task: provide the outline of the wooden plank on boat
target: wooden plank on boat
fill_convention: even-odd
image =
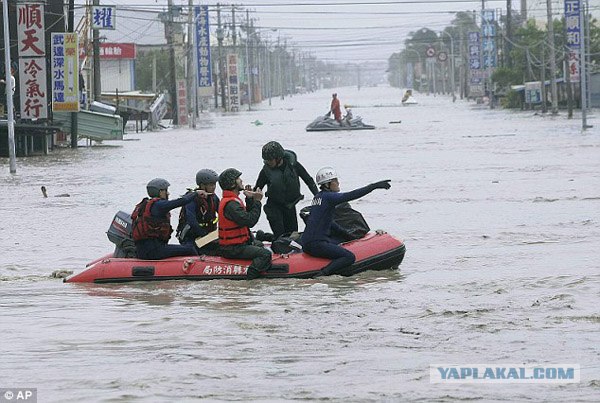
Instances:
[[[216,230],[211,232],[203,237],[200,237],[196,238],[195,243],[198,248],[201,248],[207,244],[213,241],[218,239],[218,230]]]

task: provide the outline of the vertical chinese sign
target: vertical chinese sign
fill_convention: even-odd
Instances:
[[[210,38],[209,23],[208,6],[204,5],[205,6],[196,6],[195,11],[196,33],[195,37],[196,43],[197,57],[198,87],[212,87],[212,75],[210,49]]]
[[[580,52],[581,42],[580,9],[581,5],[579,0],[565,0],[564,2],[567,39],[566,44],[569,50],[568,62],[568,66],[571,82],[580,82]]]
[[[17,21],[20,89],[20,107],[22,119],[34,119],[47,118],[47,100],[46,65],[44,13],[44,5],[36,3],[17,4]]]
[[[497,55],[496,38],[495,10],[483,10],[482,15],[482,39],[483,61],[483,69],[494,69],[497,65]]]
[[[94,5],[92,8],[92,29],[108,29],[113,30],[116,28],[115,23],[116,22],[115,17],[116,6],[105,6]]]
[[[483,78],[481,58],[481,48],[480,33],[476,31],[468,32],[468,47],[469,69],[469,92],[470,96],[483,96]]]
[[[188,121],[187,99],[186,82],[185,80],[177,80],[177,107],[178,125],[187,125]]]
[[[238,68],[237,54],[227,54],[227,83],[229,90],[229,99],[230,111],[239,111],[240,104],[239,93]]]
[[[78,112],[80,107],[79,98],[78,38],[76,33],[52,33],[51,40],[52,64],[52,111]]]

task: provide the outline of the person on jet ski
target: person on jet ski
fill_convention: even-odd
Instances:
[[[344,193],[340,192],[340,185],[336,171],[330,167],[324,167],[317,172],[316,181],[322,190],[314,196],[302,238],[303,251],[308,254],[317,257],[332,259],[330,263],[321,270],[321,275],[332,275],[353,264],[357,258],[352,252],[342,247],[331,235],[332,228],[344,232],[334,221],[334,214],[336,206],[342,203],[357,199],[377,189],[387,189],[391,188],[390,180],[384,180]]]
[[[330,111],[328,115],[332,113],[333,113],[334,118],[341,126],[342,122],[341,121],[342,117],[339,98],[338,100],[337,96],[337,92],[332,94],[332,99],[330,107]]]
[[[343,119],[343,124],[346,126],[351,126],[351,121],[353,118],[352,110],[350,105],[346,104],[344,106],[345,110],[345,114],[346,113]]]

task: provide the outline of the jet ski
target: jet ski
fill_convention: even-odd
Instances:
[[[319,116],[306,127],[306,131],[310,132],[313,131],[324,131],[347,130],[356,130],[375,129],[375,126],[364,124],[360,116],[355,117],[350,120],[349,124],[344,120],[342,120],[342,125],[334,119],[330,118],[326,116]]]

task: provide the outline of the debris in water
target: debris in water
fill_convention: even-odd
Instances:
[[[60,269],[58,270],[53,271],[50,276],[52,278],[65,278],[74,273],[73,272],[72,270]]]

